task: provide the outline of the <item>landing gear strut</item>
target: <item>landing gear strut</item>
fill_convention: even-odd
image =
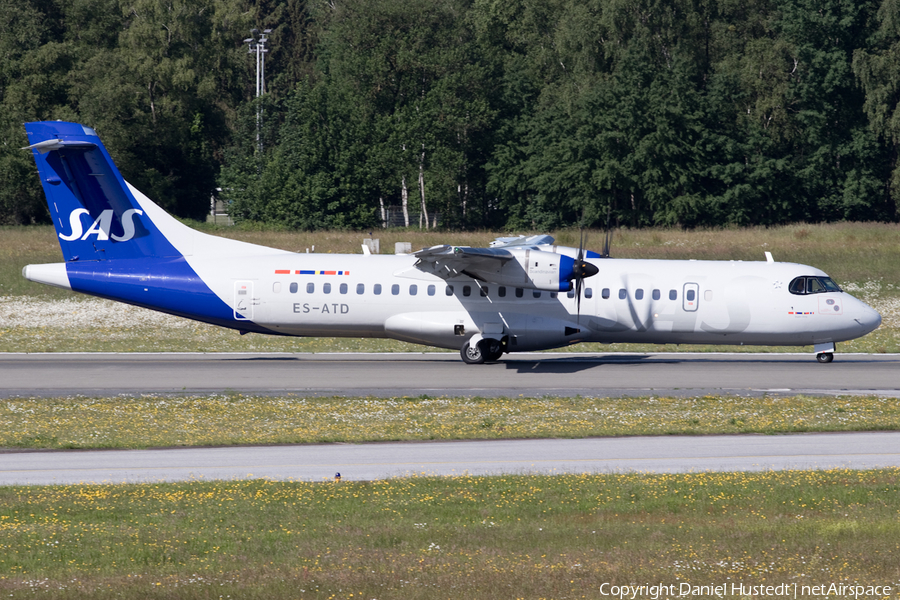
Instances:
[[[816,358],[818,362],[823,364],[832,362],[834,357],[833,353],[828,352],[817,353]]]

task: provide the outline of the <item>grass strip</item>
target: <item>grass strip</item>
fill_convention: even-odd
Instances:
[[[205,395],[36,398],[15,398],[0,401],[0,448],[143,448],[150,447],[345,442],[614,436],[631,435],[759,433],[770,434],[831,431],[900,430],[900,399],[871,396],[759,396],[643,397],[637,398],[539,397],[468,398],[452,397],[338,397],[308,398],[292,395],[273,397],[233,393]]]
[[[826,597],[812,586],[846,585],[893,586],[892,598],[900,587],[900,469],[858,471],[838,470],[747,473],[532,475],[493,477],[413,477],[371,482],[326,483],[250,481],[0,488],[0,591],[5,597],[104,598],[203,598],[285,599],[592,598],[601,597],[602,584],[621,585],[727,585],[727,597],[752,596],[733,592],[735,586],[798,584],[798,598]]]

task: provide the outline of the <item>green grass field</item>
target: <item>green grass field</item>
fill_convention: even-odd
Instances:
[[[107,351],[282,351],[286,352],[379,351],[434,351],[426,347],[379,339],[295,338],[254,335],[240,336],[237,332],[83,296],[25,280],[20,274],[24,265],[61,261],[61,253],[52,227],[0,228],[0,352]],[[772,251],[776,260],[809,264],[825,270],[846,290],[878,309],[884,320],[880,329],[861,339],[840,344],[837,351],[877,353],[900,352],[900,226],[887,224],[848,223],[831,225],[798,225],[781,227],[683,232],[679,230],[626,230],[615,232],[613,255],[624,258],[643,258],[764,260],[764,251]],[[199,227],[215,234],[293,251],[342,252],[359,253],[362,240],[369,234],[354,232],[296,232],[248,230],[204,225]],[[384,250],[392,249],[395,241],[409,241],[415,249],[442,243],[485,245],[502,232],[459,233],[393,229],[375,232]],[[723,347],[581,344],[570,348],[574,351],[704,351]],[[580,231],[568,230],[553,233],[559,244],[577,245]],[[807,348],[725,347],[735,351],[811,351]],[[589,239],[601,244],[602,232],[589,232]]]
[[[7,598],[303,599],[603,598],[612,585],[729,586],[727,597],[752,597],[732,591],[731,585],[796,585],[799,598],[830,597],[812,592],[814,585],[892,586],[888,594],[856,594],[861,598],[896,598],[900,580],[900,470],[857,471],[844,470],[758,473],[623,474],[475,477],[412,477],[372,482],[321,483],[253,481],[19,488],[0,488],[0,593]]]
[[[0,401],[0,448],[63,449],[239,445],[520,438],[572,438],[633,435],[691,435],[748,433],[775,434],[822,431],[900,430],[900,399],[869,396],[812,397],[800,396],[725,397],[561,398],[345,397],[307,398],[297,395],[274,397],[233,394],[120,396],[107,398],[11,398]]]

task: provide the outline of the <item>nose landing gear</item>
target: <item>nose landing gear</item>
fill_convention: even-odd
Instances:
[[[835,349],[835,344],[832,342],[816,343],[814,347],[814,352],[816,352],[816,360],[820,363],[825,364],[830,363],[833,361]]]

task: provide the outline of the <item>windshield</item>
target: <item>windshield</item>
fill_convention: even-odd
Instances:
[[[840,292],[842,291],[836,283],[829,277],[811,276],[803,276],[795,278],[790,284],[789,289],[790,293],[797,295],[801,295],[832,292]]]

